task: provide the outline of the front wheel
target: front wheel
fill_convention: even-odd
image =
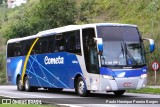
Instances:
[[[85,83],[82,77],[79,77],[77,83],[76,87],[76,91],[78,94],[78,95],[83,97],[86,96],[91,92],[87,90]]]
[[[113,93],[117,96],[122,96],[125,92],[125,90],[120,90],[118,91],[114,91]]]

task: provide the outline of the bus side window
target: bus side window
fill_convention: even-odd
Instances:
[[[66,50],[65,48],[66,44],[65,35],[63,32],[63,34],[59,34],[55,35],[55,52],[62,52]]]
[[[22,51],[22,56],[26,55],[25,54],[25,41],[21,41]]]
[[[12,56],[21,56],[22,54],[22,47],[20,42],[16,42],[18,43],[14,43],[14,55]]]
[[[42,38],[41,43],[40,41],[41,53],[48,53],[48,49],[49,41],[47,38]]]
[[[40,42],[39,39],[33,48],[31,54],[39,54],[40,52]]]
[[[49,53],[53,51],[53,44],[54,46],[53,41],[53,36],[51,35],[49,36],[40,38],[35,45],[32,50],[31,54],[38,54]]]
[[[80,37],[80,31],[79,30],[75,32],[76,36],[75,38],[76,44],[75,43],[76,47],[75,45],[76,49],[76,53],[80,55],[81,55],[81,50]]]
[[[80,55],[81,55],[81,51],[80,38],[80,31],[78,30],[70,32],[67,33],[67,52],[74,53]]]
[[[54,35],[50,35],[48,38],[48,53],[49,53],[53,52],[54,48],[54,38],[53,40]]]
[[[74,32],[68,32],[67,35],[68,40],[67,43],[67,51],[71,53],[75,53],[75,41],[76,43],[75,38]]]
[[[7,49],[7,57],[13,57],[14,55],[14,50],[15,52],[14,47],[14,43],[9,43]]]
[[[24,51],[24,55],[27,55],[35,39],[32,39],[24,41],[24,48],[25,46]],[[30,53],[33,54],[33,52]]]

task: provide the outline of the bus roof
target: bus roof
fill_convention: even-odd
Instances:
[[[35,35],[28,36],[20,38],[16,38],[8,40],[7,43],[10,43],[17,42],[30,39],[37,38],[42,36],[46,36],[48,35],[60,33],[68,31],[77,30],[81,28],[86,28],[100,26],[124,26],[133,27],[137,27],[136,25],[128,24],[113,23],[93,23],[95,24],[91,24],[77,25],[70,25],[62,27],[51,29],[43,31],[41,31]]]
[[[35,35],[30,35],[32,36],[21,37],[23,38],[16,38],[8,40],[7,43],[11,43],[18,42],[25,40],[32,39],[33,38],[37,38],[39,36]]]
[[[42,31],[37,34],[42,35],[47,35],[53,33],[59,33],[68,31],[75,30],[82,28],[94,27],[99,26],[125,26],[138,27],[136,25],[128,24],[113,23],[95,23],[93,24],[76,25],[70,25],[66,26],[53,29],[45,30],[47,31]]]

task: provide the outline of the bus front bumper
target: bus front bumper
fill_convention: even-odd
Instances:
[[[147,82],[147,78],[136,77],[120,78],[108,79],[101,77],[100,87],[99,87],[100,89],[98,90],[103,91],[112,91],[123,90],[136,89],[140,89],[145,87]]]

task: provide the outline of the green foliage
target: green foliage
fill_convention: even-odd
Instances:
[[[39,32],[40,31],[53,28],[70,24],[74,24],[76,19],[76,12],[75,2],[70,0],[48,0],[47,2],[44,0],[37,0],[37,2],[30,0],[30,3],[27,4],[22,7],[17,7],[9,12],[7,15],[8,20],[6,21],[5,22],[3,27],[4,27],[2,31],[4,36],[8,38],[21,37],[22,37],[35,34]]]
[[[127,92],[132,93],[139,93],[152,94],[160,94],[160,89],[158,88],[143,88],[145,89],[133,90],[127,90]]]
[[[35,15],[37,19],[39,19],[36,27],[38,27],[38,31],[43,30],[49,29],[57,27],[75,23],[76,11],[75,2],[70,0],[50,0],[46,2],[46,0],[41,0],[39,5],[36,6],[36,9],[32,15]]]
[[[4,53],[1,53],[4,52],[4,48],[3,49],[4,45],[3,44],[0,48],[0,49],[2,52],[0,52],[0,84],[5,84],[6,82],[6,78],[5,65],[5,58]],[[3,47],[2,48],[2,46],[3,46]],[[3,50],[3,51],[2,51],[2,50]]]
[[[3,0],[0,0],[0,4],[4,3],[3,2]]]
[[[79,23],[85,24],[83,23],[89,23],[93,15],[94,16],[96,13],[94,9],[96,5],[96,1],[94,0],[77,0],[77,11],[78,11],[76,23],[80,24]]]
[[[5,4],[1,4],[0,7],[0,84],[5,84],[6,83],[6,79],[5,66],[5,45],[4,45],[6,40],[4,40],[6,39],[2,37],[2,33],[1,30],[3,23],[4,22],[7,10],[7,9]]]

